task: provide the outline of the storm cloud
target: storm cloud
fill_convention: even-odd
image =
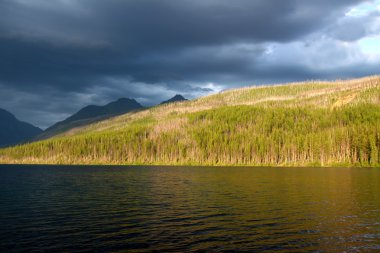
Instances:
[[[179,93],[191,98],[228,88],[255,84],[316,79],[347,78],[377,73],[378,58],[364,53],[358,42],[365,38],[378,35],[380,30],[379,13],[376,1],[351,0],[347,1],[330,0],[320,1],[288,0],[276,1],[230,0],[123,0],[2,0],[0,6],[0,107],[10,110],[20,118],[42,127],[46,127],[76,111],[86,104],[103,104],[120,97],[133,97],[145,105],[152,105]],[[375,7],[357,15],[353,12],[364,3]]]

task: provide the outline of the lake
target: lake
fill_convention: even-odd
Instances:
[[[287,168],[197,167],[93,166],[34,166],[0,165],[0,252],[52,252],[56,251],[75,252],[221,252],[233,250],[243,252],[367,252],[380,251],[380,168]]]

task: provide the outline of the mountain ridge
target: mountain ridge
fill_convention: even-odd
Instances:
[[[84,107],[75,113],[64,120],[56,123],[50,127],[46,129],[43,133],[37,136],[35,140],[41,140],[45,139],[50,138],[63,132],[68,131],[74,128],[93,123],[103,120],[132,111],[139,110],[145,108],[134,99],[124,98],[120,98],[102,106],[98,105],[89,105]]]

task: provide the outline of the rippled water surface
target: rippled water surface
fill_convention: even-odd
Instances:
[[[15,166],[1,165],[0,170],[0,252],[52,252],[56,251],[75,252],[149,252],[153,251],[170,252],[198,251],[217,252],[229,251],[258,252],[380,252],[380,169],[304,168],[216,168],[178,167],[141,167]]]

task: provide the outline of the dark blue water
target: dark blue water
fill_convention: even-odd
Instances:
[[[221,252],[228,251],[255,252],[380,252],[380,169],[302,168],[222,168],[156,167],[95,167],[17,166],[1,165],[0,173],[0,252],[7,252],[171,252]]]

